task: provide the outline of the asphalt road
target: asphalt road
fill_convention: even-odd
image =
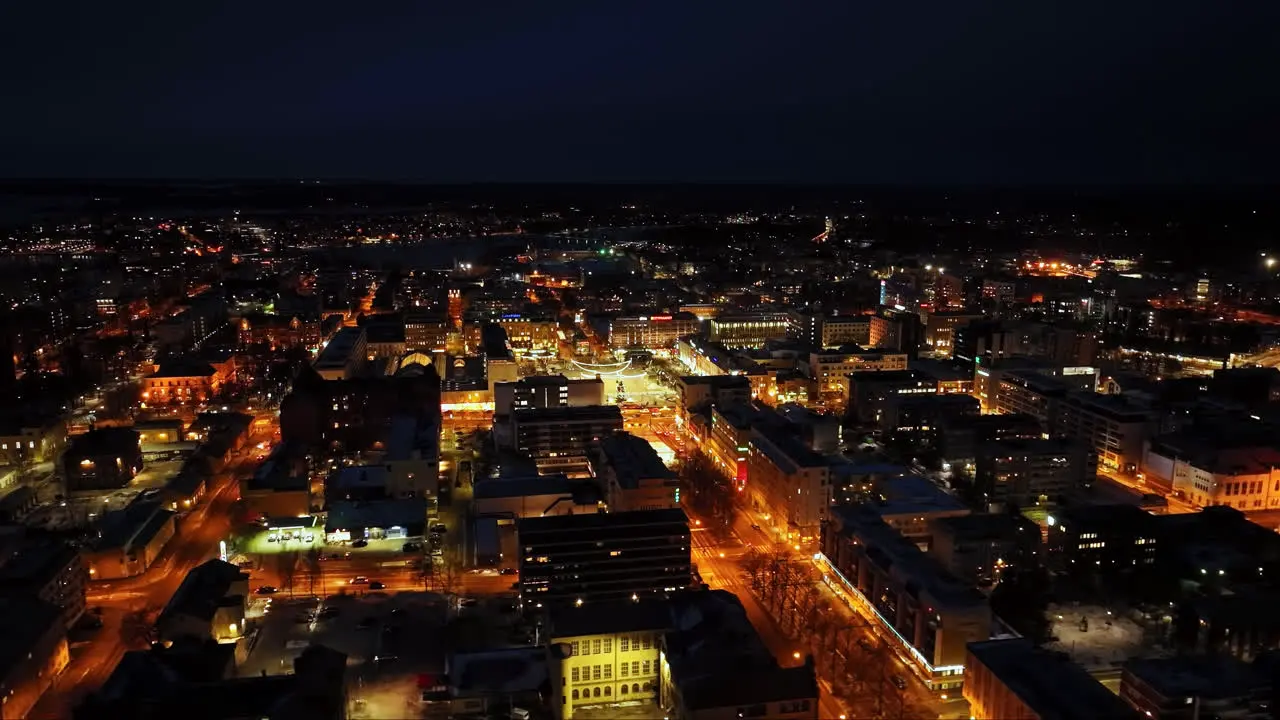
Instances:
[[[242,459],[214,478],[215,482],[205,503],[182,519],[178,532],[166,547],[157,562],[143,575],[128,579],[91,583],[87,594],[87,606],[102,608],[104,627],[94,633],[89,641],[73,649],[71,662],[50,692],[46,693],[30,717],[57,719],[69,717],[71,708],[86,695],[100,687],[107,679],[124,653],[131,649],[145,649],[145,638],[127,628],[128,623],[150,622],[169,600],[189,570],[215,555],[218,541],[226,537],[229,530],[232,504],[238,499],[238,488],[233,478],[247,465]]]
[[[735,594],[740,600],[752,625],[780,665],[786,667],[801,664],[807,649],[807,643],[789,638],[770,614],[757,599],[749,586],[741,562],[751,547],[772,548],[774,544],[762,532],[752,528],[749,519],[738,517],[736,522],[728,527],[691,513],[695,526],[691,532],[693,558],[704,581],[712,588],[726,590]],[[843,704],[831,694],[829,686],[823,686],[819,700],[819,716],[823,718],[839,718],[846,714]]]

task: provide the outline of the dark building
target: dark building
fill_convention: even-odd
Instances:
[[[0,585],[5,593],[22,593],[36,597],[62,610],[64,625],[69,628],[79,620],[86,608],[86,589],[89,578],[88,570],[77,549],[63,541],[42,537],[19,537],[0,550]]]
[[[622,430],[624,425],[621,410],[614,405],[594,405],[596,406],[536,408],[521,409],[512,413],[515,449],[527,454],[542,466],[556,466],[561,460],[571,464],[576,458],[585,458],[589,447],[596,440]]]
[[[961,580],[979,587],[991,587],[1005,571],[1033,567],[1039,562],[1036,557],[1041,545],[1041,530],[1033,521],[1019,514],[999,513],[995,514],[976,514],[934,518],[928,523],[931,540],[928,553],[953,575]]]
[[[103,687],[74,711],[75,720],[160,720],[164,718],[185,717],[207,720],[240,720],[244,718],[271,718],[275,720],[340,720],[347,717],[346,672],[347,656],[321,645],[310,645],[293,661],[294,673],[256,677],[234,677],[234,660],[221,644],[209,643],[176,644],[171,648],[127,652]]]
[[[937,448],[944,459],[952,463],[975,461],[980,447],[986,442],[1010,439],[1039,439],[1044,431],[1043,424],[1033,416],[1021,414],[1000,415],[986,415],[954,419],[944,419],[943,424],[936,432]]]
[[[964,664],[966,677],[964,697],[969,703],[972,716],[986,718],[1052,718],[1056,720],[1138,720],[1139,714],[1079,666],[1071,662],[1064,653],[1055,653],[1036,647],[1024,638],[991,640],[970,643]]]
[[[901,395],[937,395],[938,381],[929,375],[913,370],[893,370],[888,371],[852,373],[849,377],[849,394],[848,405],[861,423],[879,424],[888,404]]]
[[[975,480],[978,490],[983,493],[989,503],[1012,503],[1019,508],[1063,502],[1065,498],[1091,486],[1097,476],[1097,457],[1092,447],[1082,442],[1059,438],[1045,439],[1001,439],[983,444],[977,454]]]
[[[1102,578],[1148,569],[1156,560],[1158,530],[1156,517],[1135,505],[1083,505],[1061,509],[1048,516],[1047,545],[1050,561],[1056,568],[1077,575],[1091,575]]]
[[[139,433],[131,428],[112,427],[92,430],[87,433],[71,438],[63,458],[63,462],[68,492],[123,488],[143,468],[143,462]]]
[[[1198,720],[1202,718],[1258,718],[1275,717],[1266,712],[1274,687],[1267,663],[1249,664],[1231,656],[1209,655],[1168,658],[1133,659],[1124,664],[1119,696],[1136,710],[1152,720]]]
[[[306,447],[349,452],[365,450],[388,439],[392,418],[400,414],[436,421],[439,426],[440,410],[440,380],[434,366],[425,366],[422,372],[391,377],[357,378],[346,380],[324,380],[310,367],[303,368],[295,382],[292,391],[281,403],[280,422],[282,441],[300,443]]]
[[[692,575],[689,520],[681,508],[602,514],[581,514],[520,519],[517,526],[520,549],[520,585],[522,600],[527,606],[532,606],[659,596],[691,585]]]
[[[1208,382],[1209,393],[1240,403],[1249,408],[1261,408],[1280,400],[1280,369],[1272,367],[1221,369],[1214,371],[1213,376]]]

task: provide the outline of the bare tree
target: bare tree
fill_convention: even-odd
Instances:
[[[299,557],[298,551],[289,551],[280,553],[275,556],[276,564],[276,569],[280,579],[281,584],[283,588],[288,590],[291,596],[293,593],[294,581],[296,577]]]
[[[454,549],[446,549],[441,556],[432,558],[427,578],[436,591],[445,595],[453,595],[461,584],[462,572],[461,563]]]
[[[316,582],[319,578],[322,593],[324,591],[323,574],[323,567],[320,558],[320,552],[317,547],[313,546],[307,550],[303,557],[307,568],[309,581],[309,594],[316,595]]]
[[[753,547],[746,551],[741,561],[740,565],[746,574],[749,585],[753,591],[760,594],[766,585],[770,560],[757,549]]]

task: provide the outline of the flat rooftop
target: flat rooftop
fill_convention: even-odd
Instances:
[[[344,366],[351,360],[357,346],[365,337],[365,329],[357,327],[344,327],[335,334],[317,357],[313,365],[317,368],[335,368]]]
[[[888,565],[905,580],[913,581],[939,603],[956,609],[986,605],[986,597],[975,588],[952,575],[934,559],[928,556],[913,542],[885,523],[875,508],[862,504],[834,506],[831,513],[838,516],[844,528],[863,542],[875,562]]]
[[[664,463],[657,452],[647,440],[625,432],[617,432],[599,439],[599,449],[605,460],[612,469],[619,485],[625,489],[634,489],[638,487],[641,480],[650,479],[674,480],[677,476]]]
[[[906,515],[920,515],[939,512],[949,512],[966,510],[967,506],[957,498],[949,494],[928,479],[912,475],[904,475],[884,479],[878,484],[883,501],[873,507],[883,517]]]
[[[1024,639],[979,641],[968,645],[969,654],[987,668],[1038,717],[1060,720],[1136,720],[1139,713],[1082,669],[1059,654],[1037,648]]]

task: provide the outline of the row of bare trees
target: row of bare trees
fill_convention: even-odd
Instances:
[[[868,629],[868,622],[850,619],[849,614],[839,611],[824,599],[817,585],[820,579],[813,565],[781,549],[769,552],[752,548],[744,557],[741,564],[751,590],[788,636],[804,644],[813,656],[817,674],[828,679],[836,696],[873,701],[877,715],[884,716],[887,697],[897,717],[902,717],[907,707],[906,696],[889,685],[893,660],[887,644]]]
[[[292,596],[299,581],[299,573],[303,573],[301,580],[306,581],[306,593],[313,595],[325,591],[324,566],[319,549],[313,547],[304,552],[294,551],[281,552],[272,556],[280,584],[280,590],[287,592]],[[436,558],[423,557],[421,574],[424,589],[446,594],[453,594],[460,585],[462,573],[461,563],[453,552],[446,552],[444,556]]]

